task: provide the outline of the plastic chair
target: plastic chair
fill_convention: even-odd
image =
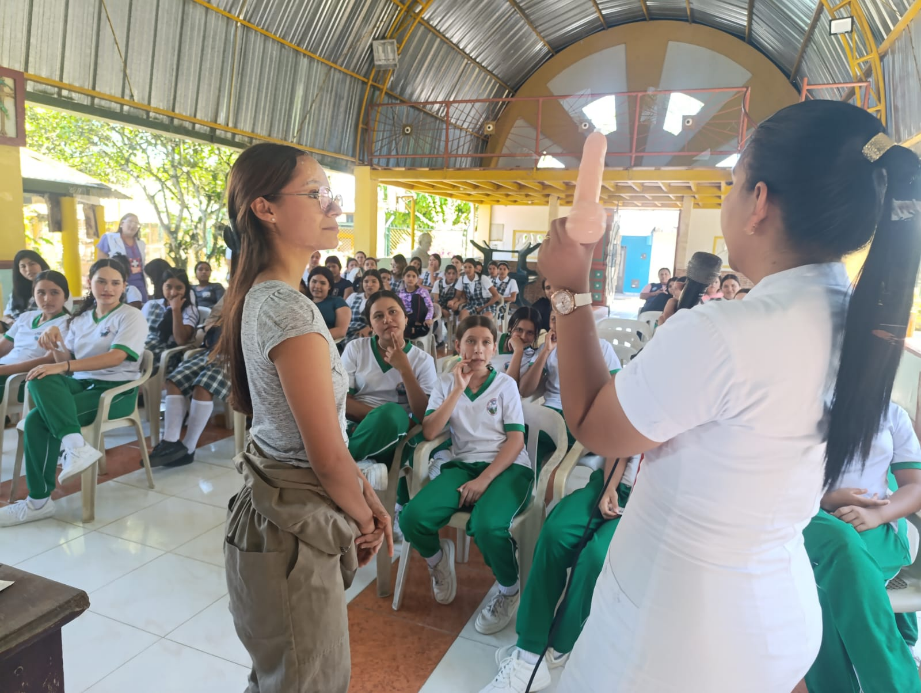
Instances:
[[[908,516],[908,533],[910,554],[912,561],[910,565],[904,567],[886,586],[888,596],[894,613],[910,613],[921,611],[921,561],[919,561],[919,532],[921,532],[921,514],[917,513]]]
[[[653,330],[649,324],[643,321],[618,318],[607,318],[598,322],[598,329],[599,337],[613,343],[621,343],[635,348],[637,352],[652,338]]]
[[[437,359],[437,347],[434,333],[431,331],[422,337],[410,340],[411,343],[425,352],[431,355],[433,359]]]
[[[109,419],[110,408],[115,397],[134,388],[140,388],[150,379],[153,363],[153,354],[145,349],[140,366],[141,373],[139,378],[104,392],[100,399],[96,419],[90,424],[82,427],[81,433],[88,444],[101,452],[103,456],[81,474],[81,488],[83,512],[82,517],[84,523],[92,522],[95,517],[95,500],[97,480],[97,469],[105,474],[105,459],[104,434],[109,431],[130,426],[135,429],[149,488],[155,489],[147,447],[136,399],[134,408],[128,416],[115,419]],[[21,425],[17,426],[18,438],[10,498],[11,503],[15,501],[24,455],[24,431]],[[24,414],[28,412],[31,405],[27,390],[24,406]]]
[[[540,530],[546,516],[545,497],[550,478],[563,459],[568,447],[568,438],[565,424],[562,417],[554,411],[545,407],[527,404],[523,406],[525,424],[528,428],[526,447],[535,476],[530,503],[511,521],[510,532],[517,545],[521,590],[525,588]],[[449,434],[444,432],[432,440],[426,442],[416,448],[411,475],[408,480],[411,499],[428,482],[430,458],[437,448],[449,439]],[[469,538],[466,534],[466,527],[471,513],[462,511],[454,514],[447,526],[457,529],[457,562],[464,563],[468,560]],[[393,609],[398,610],[401,605],[410,562],[410,544],[404,538],[393,601]],[[548,434],[557,446],[554,453],[540,468],[537,452],[538,442],[541,432]]]
[[[143,389],[146,412],[149,424],[151,445],[156,446],[160,441],[160,411],[169,363],[173,356],[187,352],[193,348],[192,343],[165,350],[160,356],[159,367],[156,373],[150,376]]]
[[[199,317],[199,326],[204,326],[207,320],[210,316],[212,308],[204,307],[198,307]]]
[[[9,376],[4,386],[3,394],[0,400],[0,454],[2,454],[4,440],[5,428],[3,424],[8,416],[15,414],[23,415],[24,405],[18,401],[18,393],[19,387],[25,380],[27,373],[20,373]]]
[[[652,334],[649,338],[651,339],[654,335],[657,322],[663,311],[645,311],[639,315],[638,320],[647,323],[652,331]]]

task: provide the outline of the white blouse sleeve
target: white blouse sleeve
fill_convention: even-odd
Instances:
[[[644,437],[657,442],[665,442],[686,431],[722,417],[727,408],[734,369],[732,359],[726,344],[711,321],[699,311],[691,309],[676,313],[639,355],[616,375],[615,384],[618,399],[629,421]]]

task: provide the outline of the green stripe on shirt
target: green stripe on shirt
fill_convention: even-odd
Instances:
[[[138,355],[132,350],[128,347],[120,344],[116,344],[111,347],[113,349],[121,350],[127,354],[128,360],[136,363],[139,359]]]
[[[890,469],[893,471],[897,471],[909,469],[921,469],[921,462],[898,462],[890,464]]]
[[[507,432],[511,432],[516,431],[524,433],[525,431],[525,426],[522,424],[505,424],[503,429]]]

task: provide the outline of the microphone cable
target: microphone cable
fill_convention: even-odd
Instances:
[[[598,496],[595,500],[589,520],[577,545],[574,559],[566,583],[563,594],[552,620],[546,644],[535,665],[524,693],[530,693],[535,678],[540,665],[547,653],[559,624],[559,618],[563,611],[567,600],[578,560],[592,533],[590,529],[596,512],[600,513],[598,506],[610,484],[616,470],[624,458],[617,458]]]

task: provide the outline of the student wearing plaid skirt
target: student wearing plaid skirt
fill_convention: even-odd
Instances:
[[[459,283],[465,297],[466,302],[459,313],[461,321],[472,314],[488,314],[494,318],[496,309],[502,298],[489,277],[482,275],[477,275],[476,268],[476,260],[469,258],[464,261],[464,274],[461,278]]]
[[[362,292],[353,294],[345,302],[352,312],[344,343],[344,345],[359,338],[371,336],[372,332],[364,314],[364,309],[368,298],[384,288],[379,272],[375,269],[366,270],[361,281]]]
[[[147,321],[149,330],[145,346],[154,355],[154,373],[158,370],[160,356],[165,350],[190,343],[194,337],[199,320],[199,311],[191,301],[192,290],[186,272],[172,268],[163,273],[160,284],[162,299],[149,301],[143,306],[142,312]]]
[[[226,400],[231,390],[230,382],[221,366],[212,359],[212,352],[220,333],[220,325],[224,301],[223,297],[214,307],[205,325],[205,350],[178,365],[167,377],[166,406],[162,439],[150,452],[151,466],[181,466],[194,462],[194,453],[201,435],[213,412],[213,402],[215,398]],[[180,440],[182,425],[188,412],[188,424],[185,438]]]

